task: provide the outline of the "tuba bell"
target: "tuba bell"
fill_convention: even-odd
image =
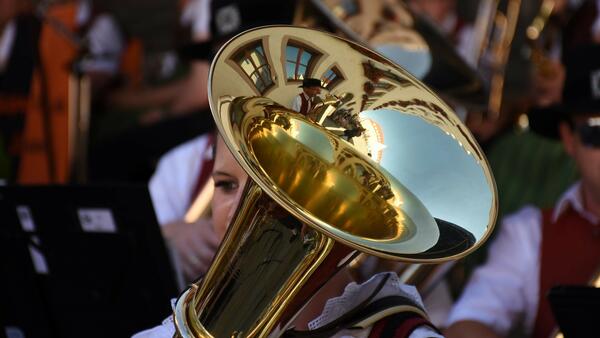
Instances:
[[[209,100],[214,119],[227,146],[250,178],[244,188],[244,196],[207,274],[179,297],[173,315],[178,337],[255,337],[278,336],[286,330],[294,316],[318,289],[360,251],[380,257],[412,263],[438,263],[463,257],[481,245],[491,232],[497,211],[496,188],[488,163],[473,137],[448,106],[428,88],[390,60],[356,43],[325,33],[306,28],[287,26],[269,26],[246,31],[227,42],[214,58],[209,77]],[[303,78],[319,78],[327,94],[306,116],[289,109]]]

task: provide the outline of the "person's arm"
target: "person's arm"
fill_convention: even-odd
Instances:
[[[197,61],[192,63],[190,73],[182,79],[158,87],[137,89],[127,88],[114,91],[110,96],[110,104],[128,109],[148,109],[147,116],[141,119],[145,122],[155,122],[165,117],[165,113],[171,116],[176,116],[206,108],[208,107],[208,95],[207,86],[209,67],[208,63],[204,61]],[[158,110],[162,114],[155,114]]]
[[[188,223],[184,221],[178,221],[167,224],[161,228],[163,236],[169,245],[175,252],[180,261],[185,277],[191,280],[195,279],[205,274],[220,243],[220,240],[215,231],[214,228],[208,219],[201,219],[192,223]]]
[[[518,213],[508,217],[503,221],[489,249],[487,262],[475,270],[461,296],[450,313],[447,327],[451,329],[447,335],[472,329],[485,333],[486,328],[500,336],[506,335],[517,322],[523,321],[528,332],[531,328],[536,306],[538,278],[536,272],[538,268],[541,214],[538,209],[529,207],[523,209]],[[462,322],[480,323],[480,325],[468,324],[462,324],[456,328],[451,327]],[[474,333],[460,336],[480,337]]]
[[[209,138],[206,134],[185,143],[170,151],[161,158],[156,170],[149,183],[149,189],[156,215],[165,239],[181,262],[183,273],[189,278],[194,278],[205,272],[220,242],[211,224],[206,220],[201,220],[191,223],[182,221],[189,206],[193,188],[202,170],[203,159],[209,149]]]
[[[195,110],[203,109],[208,107],[208,77],[210,66],[208,62],[204,61],[194,61],[192,65],[190,74],[187,79],[184,90],[181,90],[175,98],[170,107],[170,111],[175,115],[189,112]]]
[[[174,101],[177,96],[184,90],[188,80],[186,78],[174,81],[159,87],[141,88],[125,88],[114,90],[109,97],[109,101],[112,106],[116,106],[127,109],[147,109],[169,105]]]

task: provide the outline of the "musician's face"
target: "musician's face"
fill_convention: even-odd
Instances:
[[[243,188],[247,179],[247,175],[234,158],[221,137],[217,137],[215,159],[212,177],[214,181],[215,190],[212,202],[212,219],[215,230],[222,239],[229,224],[229,222],[239,202]]]
[[[594,125],[596,129],[600,120],[600,114],[591,114],[588,116],[582,116],[575,118],[573,122],[576,128],[572,129],[567,123],[562,123],[560,127],[561,137],[566,151],[575,161],[578,167],[581,179],[585,197],[589,199],[594,199],[596,203],[600,203],[600,147],[597,146],[597,130],[589,131],[587,139],[581,135],[579,130],[582,125]],[[584,203],[591,202],[584,200]],[[595,145],[587,143],[594,143]]]
[[[317,86],[318,87],[310,87],[304,88],[304,90],[308,96],[312,97],[321,93],[321,88]]]

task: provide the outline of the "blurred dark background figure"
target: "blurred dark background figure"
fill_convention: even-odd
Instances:
[[[0,179],[10,183],[15,181],[19,164],[24,124],[24,117],[26,112],[37,48],[37,43],[39,31],[39,22],[32,14],[26,3],[18,0],[0,0]]]
[[[19,183],[65,183],[71,179],[71,163],[75,152],[71,150],[80,144],[81,139],[74,139],[69,129],[76,110],[83,110],[83,104],[75,104],[75,100],[90,96],[101,98],[112,82],[117,73],[123,48],[123,37],[117,23],[109,13],[96,7],[89,1],[40,2],[33,5],[31,10],[42,23],[39,37],[37,52],[34,56],[35,66],[31,82],[31,90],[26,115],[18,177]],[[76,86],[82,95],[74,95]]]
[[[563,191],[577,179],[576,167],[559,142],[543,138],[529,131],[529,113],[561,102],[565,73],[564,68],[565,56],[576,46],[593,42],[593,22],[598,20],[595,1],[540,1],[533,7],[537,20],[542,13],[540,6],[553,2],[554,7],[542,30],[534,29],[534,20],[530,19],[521,35],[522,45],[517,49],[521,55],[527,58],[527,66],[522,73],[528,77],[524,78],[529,85],[522,89],[520,96],[524,98],[522,107],[509,114],[506,126],[488,146],[487,155],[494,172],[498,187],[500,203],[500,218],[505,214],[513,212],[528,203],[540,207],[551,207]],[[594,19],[580,20],[583,14]],[[554,170],[545,170],[549,167]]]
[[[93,156],[90,164],[93,169],[91,179],[98,181],[131,181],[146,182],[152,173],[160,156],[170,149],[201,134],[212,130],[212,116],[208,107],[207,84],[210,60],[221,44],[241,31],[257,26],[269,24],[290,24],[293,15],[294,1],[257,1],[251,2],[191,0],[186,2],[175,11],[182,17],[184,27],[173,26],[170,32],[179,32],[176,38],[171,38],[172,55],[177,59],[178,66],[170,79],[135,87],[127,86],[112,92],[108,99],[109,114],[114,118],[108,121],[123,120],[117,110],[133,111],[137,117],[116,132],[110,129],[117,123],[99,123],[98,137],[93,149]],[[123,164],[116,167],[114,163]],[[267,12],[273,15],[264,16]]]

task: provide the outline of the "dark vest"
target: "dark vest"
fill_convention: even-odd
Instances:
[[[542,226],[541,259],[537,314],[532,337],[537,338],[548,338],[556,325],[547,297],[549,290],[555,285],[586,285],[600,264],[600,225],[593,225],[578,213],[570,206],[556,221],[552,223],[552,210],[545,210],[542,214]]]
[[[301,99],[301,105],[299,113],[305,116],[307,116],[308,112],[309,112],[310,104],[309,100],[305,97],[304,93],[299,94],[299,96]]]

